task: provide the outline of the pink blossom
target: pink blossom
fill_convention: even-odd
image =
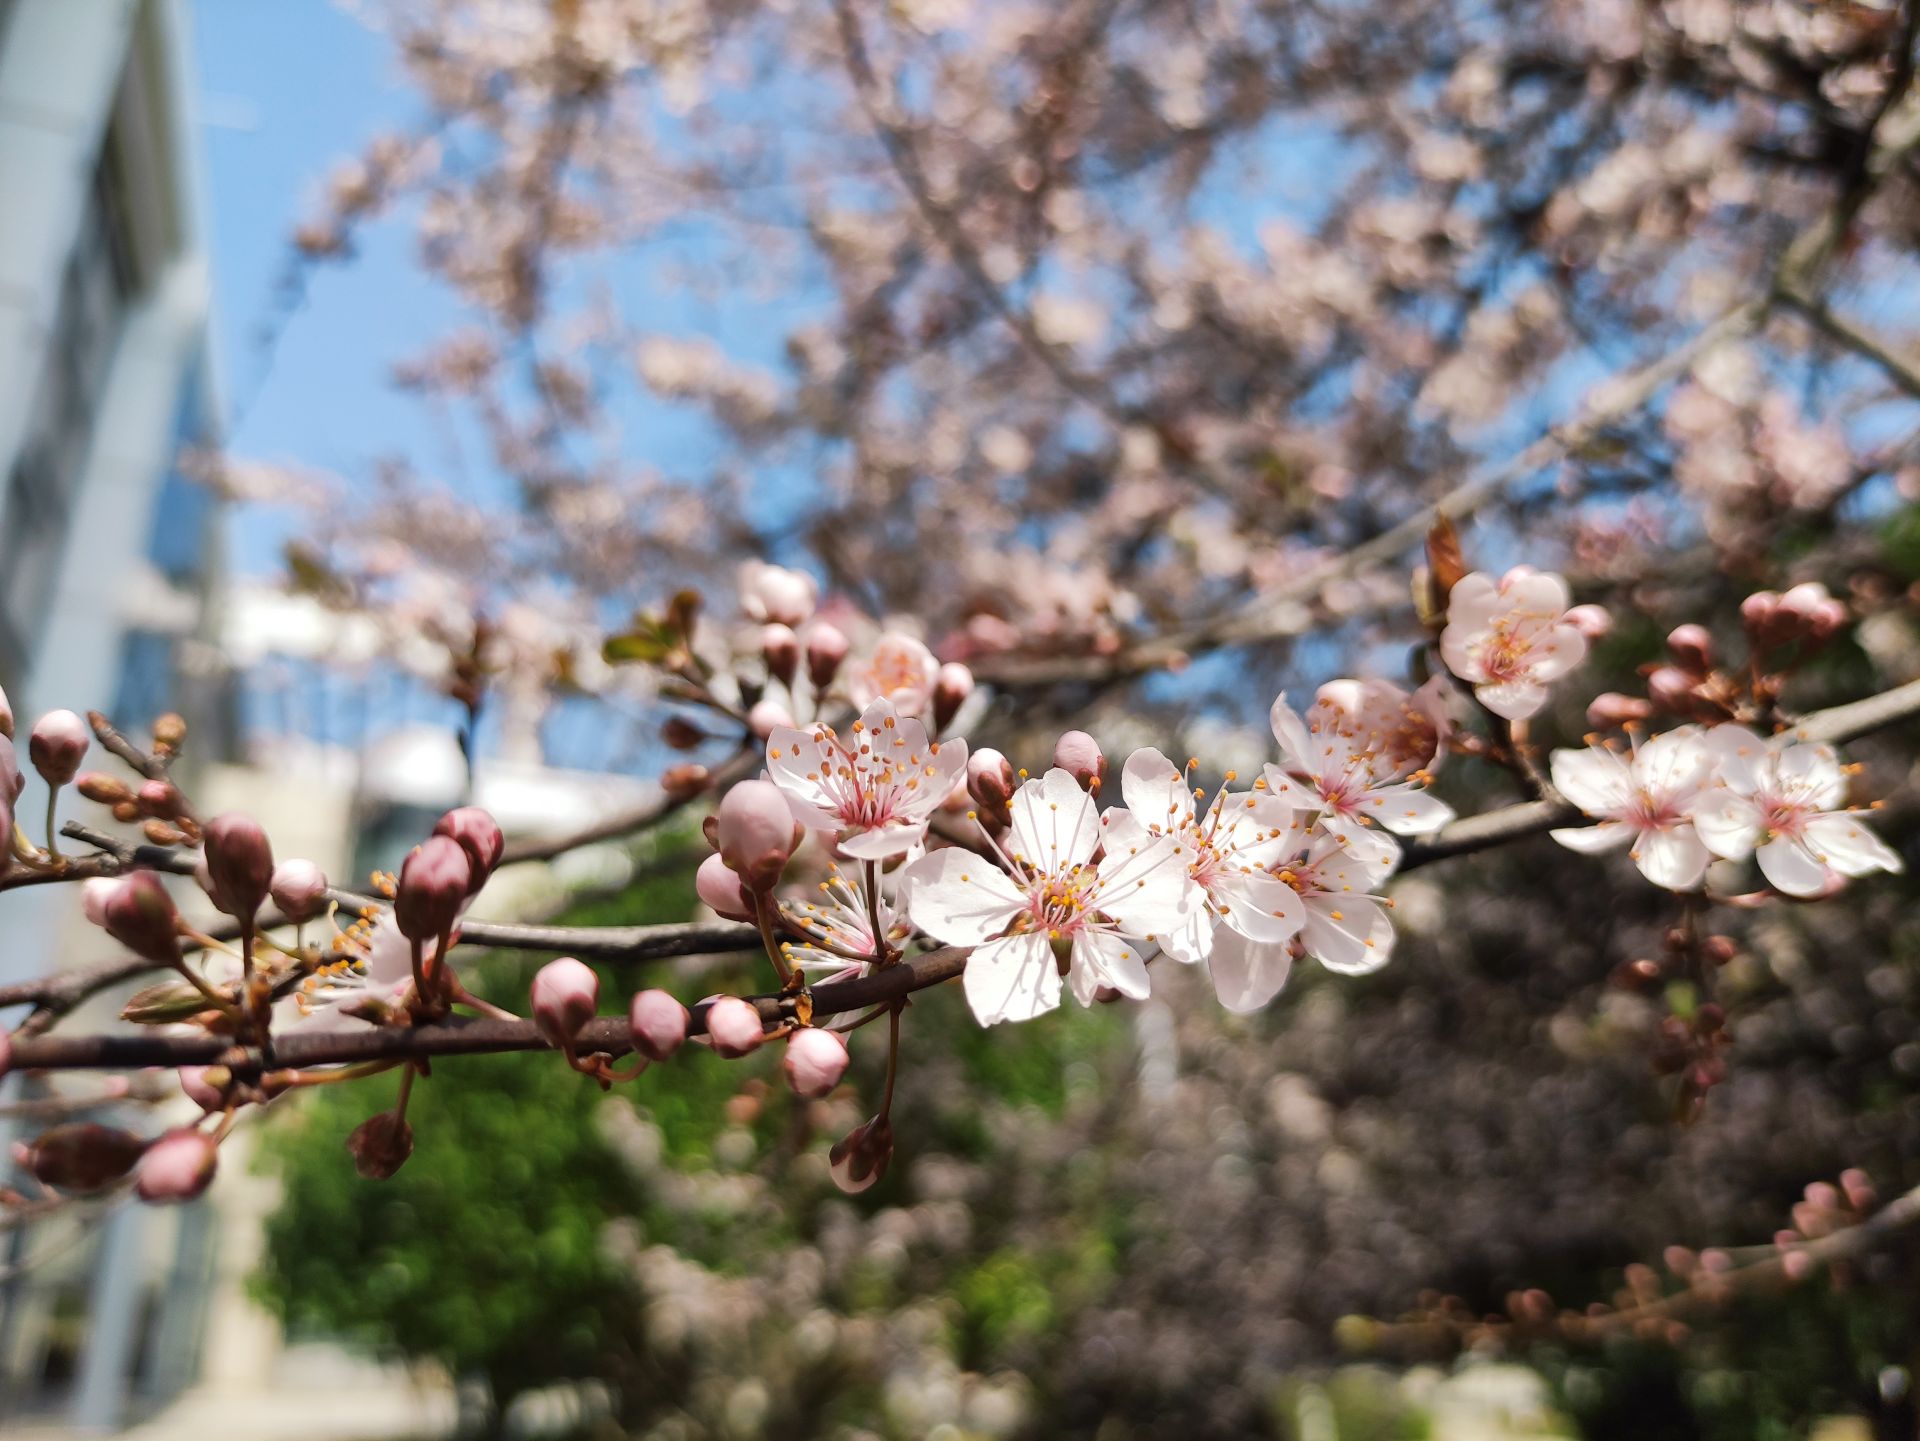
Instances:
[[[325,907],[329,880],[319,866],[309,860],[294,858],[280,863],[273,872],[270,893],[276,905],[289,920],[298,921],[310,918]]]
[[[861,876],[832,865],[829,878],[817,886],[817,898],[784,903],[782,909],[788,923],[810,939],[783,946],[783,954],[789,965],[809,974],[862,974],[882,953],[874,933],[873,916],[877,912],[881,935],[888,945],[898,947],[911,933],[905,919],[907,903],[912,890],[912,869],[910,864],[891,877],[891,898],[885,885],[870,904]]]
[[[1728,724],[1709,731],[1706,742],[1718,763],[1722,790],[1695,812],[1695,827],[1713,853],[1734,860],[1753,854],[1770,885],[1789,896],[1810,897],[1832,889],[1838,876],[1857,877],[1877,870],[1897,873],[1905,869],[1901,857],[1864,826],[1856,814],[1846,809],[1847,775],[1832,747],[1780,737],[1769,743],[1745,727]]]
[[[696,870],[695,889],[700,900],[719,915],[732,920],[753,920],[756,906],[743,886],[740,877],[718,853],[706,857]]]
[[[402,934],[414,940],[432,939],[450,932],[471,893],[473,870],[467,851],[454,839],[437,835],[431,837],[404,860],[397,880],[393,909],[394,920]]]
[[[135,1175],[135,1190],[141,1200],[156,1204],[185,1202],[197,1198],[211,1182],[217,1169],[218,1147],[211,1137],[191,1128],[180,1128],[166,1133],[150,1145],[138,1163]]]
[[[818,621],[810,628],[806,645],[806,655],[809,680],[816,690],[824,690],[831,685],[850,650],[848,639],[840,629],[826,621]]]
[[[740,877],[744,886],[755,892],[768,890],[777,882],[791,856],[794,843],[793,817],[782,789],[769,781],[747,780],[729,790],[717,809],[715,836],[722,860]]]
[[[1700,884],[1711,855],[1693,825],[1695,812],[1706,801],[1713,778],[1713,758],[1698,727],[1685,726],[1636,745],[1630,757],[1596,744],[1583,750],[1561,749],[1551,753],[1552,784],[1572,803],[1600,824],[1558,829],[1550,832],[1562,845],[1587,854],[1599,854],[1626,845],[1642,873],[1656,885],[1685,892]]]
[[[1231,793],[1223,786],[1202,815],[1183,773],[1157,749],[1135,750],[1122,768],[1121,785],[1127,812],[1153,836],[1170,836],[1181,851],[1191,877],[1204,896],[1204,903],[1194,907],[1186,925],[1158,937],[1163,952],[1177,960],[1193,964],[1207,960],[1220,926],[1251,940],[1282,943],[1297,935],[1306,918],[1295,890],[1271,871],[1290,852],[1296,842],[1293,807],[1271,794],[1254,791]],[[1115,813],[1109,810],[1102,823],[1110,824]]]
[[[222,911],[250,925],[268,896],[274,874],[274,863],[270,843],[262,827],[249,816],[228,813],[211,819],[204,828],[203,859],[212,899]]]
[[[918,716],[927,709],[938,675],[939,665],[924,643],[900,632],[883,633],[868,656],[848,673],[848,686],[853,703],[864,710],[880,699],[888,700],[901,716]]]
[[[739,575],[741,603],[747,615],[757,621],[797,627],[810,617],[817,603],[818,589],[814,579],[806,573],[750,559],[741,568]]]
[[[1265,767],[1264,787],[1299,813],[1304,825],[1318,824],[1352,850],[1389,870],[1398,862],[1399,846],[1374,825],[1401,835],[1428,835],[1453,819],[1454,811],[1422,788],[1448,725],[1442,712],[1415,698],[1402,695],[1397,705],[1386,705],[1380,693],[1349,695],[1338,690],[1317,700],[1303,721],[1281,694],[1270,709],[1270,721],[1282,759]]]
[[[881,699],[869,704],[844,741],[824,722],[807,731],[779,728],[768,739],[768,772],[791,808],[791,817],[809,828],[830,832],[843,855],[866,860],[884,860],[902,855],[925,838],[928,823],[968,766],[965,741],[930,742],[920,721],[900,716],[891,702]]]
[[[1546,703],[1548,684],[1566,674],[1584,658],[1588,642],[1579,628],[1565,619],[1571,598],[1562,577],[1521,567],[1507,573],[1498,583],[1482,572],[1470,573],[1455,584],[1449,596],[1447,622],[1440,639],[1442,656],[1450,672],[1473,686],[1477,697],[1493,712],[1511,721],[1536,714]]]
[[[581,1029],[598,1011],[599,979],[593,970],[575,958],[563,957],[544,964],[533,978],[530,989],[531,1010],[539,1032],[553,1045],[562,1047],[570,1045]]]
[[[1172,838],[1151,836],[1130,814],[1120,813],[1103,828],[1093,800],[1065,770],[1056,768],[1022,785],[1011,804],[1012,820],[1002,866],[970,850],[940,849],[911,866],[909,912],[916,926],[944,943],[974,947],[964,974],[964,991],[982,1025],[1030,1018],[1059,1006],[1064,976],[1080,1004],[1091,1005],[1102,985],[1138,1000],[1149,992],[1143,947],[1186,927],[1202,899]],[[1092,858],[1104,845],[1104,859],[1095,865]]]

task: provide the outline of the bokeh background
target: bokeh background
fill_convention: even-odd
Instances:
[[[1032,765],[1065,725],[1252,769],[1272,696],[1352,671],[1406,677],[1413,627],[1404,568],[1364,572],[1315,605],[1289,600],[1238,642],[1146,679],[1098,669],[1135,635],[1241,609],[1460,478],[1507,462],[1611,373],[1660,355],[1770,276],[1795,235],[1856,192],[1873,132],[1911,78],[1912,14],[1895,3],[853,5],[868,63],[898,87],[876,110],[836,7],[527,0],[0,0],[0,461],[0,679],[24,716],[58,704],[189,716],[202,810],[243,806],[339,877],[394,864],[440,809],[471,796],[520,833],[581,823],[648,794],[666,762],[658,688],[597,665],[600,635],[690,581],[729,617],[731,566],[754,552],[810,569],[852,612],[916,614],[937,648],[1001,675],[971,734]],[[1193,975],[1157,976],[1155,997],[981,1033],[947,990],[915,998],[893,1173],[857,1199],[830,1186],[824,1153],[879,1085],[874,1047],[840,1096],[798,1102],[767,1059],[678,1061],[608,1095],[539,1055],[446,1061],[412,1103],[419,1150],[391,1182],[357,1179],[342,1145],[389,1083],[301,1096],[250,1123],[212,1196],[175,1214],[111,1207],[0,1235],[0,1433],[282,1437],[1013,1438],[1913,1438],[1920,1323],[1913,1242],[1607,1343],[1515,1345],[1392,1322],[1445,1296],[1492,1315],[1529,1287],[1579,1310],[1673,1247],[1767,1246],[1809,1184],[1862,1166],[1887,1197],[1920,1183],[1920,919],[1911,878],[1877,878],[1830,902],[1721,917],[1740,949],[1716,980],[1736,1033],[1729,1076],[1689,1124],[1653,1063],[1657,1024],[1699,1004],[1689,984],[1625,985],[1623,964],[1659,952],[1673,899],[1539,838],[1396,881],[1397,958],[1363,981],[1303,970],[1268,1013],[1230,1017]],[[1587,695],[1636,688],[1672,623],[1702,619],[1733,645],[1737,601],[1759,584],[1821,579],[1861,618],[1793,682],[1800,710],[1867,694],[1920,674],[1913,389],[1806,324],[1780,321],[1569,455],[1532,467],[1465,532],[1478,562],[1558,564],[1617,622],[1540,732],[1577,738]],[[604,923],[687,919],[703,841],[691,824],[514,874],[481,913]],[[1915,193],[1904,157],[1851,214],[1835,294],[1899,340],[1912,318]],[[9,896],[0,980],[100,958],[101,943],[55,896]],[[1889,840],[1918,862],[1912,733],[1854,746]],[[751,982],[733,957],[677,964],[666,982],[688,998]],[[1456,764],[1442,790],[1464,812],[1511,798],[1496,777]],[[475,962],[476,985],[517,1005],[532,963],[506,954]],[[465,705],[463,652],[485,656],[484,704]],[[1027,685],[1021,663],[1093,665]]]

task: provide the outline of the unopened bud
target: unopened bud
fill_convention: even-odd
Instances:
[[[664,793],[672,799],[684,801],[703,793],[711,786],[711,774],[707,767],[697,763],[685,763],[668,767],[660,776],[660,784]]]
[[[1591,728],[1604,730],[1644,721],[1654,713],[1654,706],[1649,700],[1616,692],[1608,692],[1597,695],[1587,708],[1587,723]]]
[[[980,748],[969,755],[966,773],[968,791],[982,807],[998,812],[1005,812],[1016,785],[1016,777],[1013,767],[1002,753],[992,748]]]
[[[231,1072],[225,1067],[195,1066],[180,1066],[177,1075],[183,1094],[206,1112],[220,1111],[225,1105],[226,1088],[231,1079]]]
[[[701,901],[718,914],[729,919],[745,921],[755,919],[755,904],[743,887],[740,876],[728,866],[722,856],[715,854],[705,858],[695,872],[696,891]]]
[[[797,675],[800,657],[800,644],[797,636],[789,625],[774,623],[764,627],[761,633],[761,651],[769,673],[791,688]]]
[[[29,737],[29,756],[32,764],[49,786],[61,787],[73,780],[87,751],[91,735],[84,720],[72,710],[51,711],[36,722]]]
[[[1587,640],[1595,642],[1610,633],[1614,623],[1610,613],[1604,606],[1589,603],[1573,606],[1564,613],[1563,621],[1572,626]]]
[[[450,933],[470,892],[473,868],[467,852],[454,838],[436,834],[406,858],[399,874],[393,906],[395,924],[406,938],[422,941]]]
[[[661,737],[664,743],[672,749],[683,751],[695,749],[708,739],[707,733],[695,723],[682,716],[672,715],[661,726]]]
[[[763,741],[769,738],[774,730],[793,727],[793,717],[786,707],[776,700],[769,698],[758,701],[748,713],[748,725],[755,737]]]
[[[834,1145],[829,1152],[830,1173],[837,1187],[846,1194],[858,1194],[870,1188],[884,1176],[893,1154],[893,1136],[890,1121],[886,1116],[878,1116],[858,1127]]]
[[[1877,1202],[1877,1194],[1868,1173],[1859,1168],[1850,1168],[1839,1175],[1839,1184],[1849,1207],[1857,1214],[1865,1215],[1873,1210]]]
[[[1808,635],[1815,641],[1824,642],[1845,628],[1850,617],[1845,602],[1833,599],[1814,607],[1807,620]]]
[[[1781,598],[1777,593],[1770,591],[1760,591],[1746,597],[1742,602],[1740,608],[1743,624],[1751,635],[1758,639],[1770,642]]]
[[[130,800],[113,805],[113,815],[116,820],[125,823],[130,823],[141,818],[137,801]]]
[[[270,842],[262,827],[253,818],[239,814],[225,814],[208,821],[203,831],[203,853],[211,898],[222,912],[250,926],[269,893],[275,869]]]
[[[1097,742],[1089,733],[1073,729],[1063,734],[1056,744],[1053,763],[1056,768],[1066,770],[1083,789],[1093,791],[1105,777],[1107,762]]]
[[[689,1011],[668,992],[655,988],[639,992],[631,999],[629,1017],[633,1045],[638,1052],[649,1060],[658,1062],[669,1060],[685,1041],[690,1023]]]
[[[117,878],[95,877],[83,882],[81,888],[81,904],[84,917],[91,924],[105,928],[107,919],[107,904],[121,883]]]
[[[142,832],[151,843],[163,847],[171,847],[184,844],[190,839],[186,832],[168,822],[150,818],[142,823]]]
[[[810,1098],[824,1097],[836,1087],[848,1068],[850,1057],[845,1041],[834,1032],[810,1026],[794,1032],[788,1040],[783,1063],[783,1072],[789,1086],[797,1095]]]
[[[1695,707],[1694,690],[1697,678],[1677,666],[1661,665],[1647,675],[1648,696],[1657,707],[1683,715],[1691,714]]]
[[[217,1171],[218,1147],[212,1137],[192,1128],[180,1128],[168,1132],[152,1143],[138,1164],[134,1188],[142,1201],[155,1204],[179,1203],[195,1199],[207,1189]]]
[[[1722,934],[1710,934],[1701,943],[1700,950],[1704,958],[1716,965],[1723,965],[1733,960],[1737,953],[1737,947],[1733,938]]]
[[[946,662],[937,673],[932,695],[933,717],[936,732],[944,731],[973,691],[975,684],[974,678],[969,668],[960,662]]]
[[[355,1129],[348,1138],[347,1147],[353,1158],[357,1174],[366,1179],[389,1180],[413,1153],[413,1129],[403,1118],[392,1112],[381,1112],[371,1117]]]
[[[137,1163],[146,1147],[142,1139],[123,1130],[89,1122],[58,1125],[40,1136],[28,1147],[25,1163],[29,1172],[44,1184],[63,1191],[94,1192],[125,1176]]]
[[[308,919],[322,911],[327,903],[328,880],[321,868],[310,860],[295,858],[280,863],[273,872],[270,888],[270,894],[276,906],[287,919],[296,922]]]
[[[500,862],[505,851],[505,837],[499,825],[488,811],[476,806],[464,806],[447,812],[436,823],[433,834],[454,840],[466,853],[470,867],[468,895],[478,894]]]
[[[141,785],[135,798],[142,815],[170,821],[177,818],[185,811],[185,800],[176,786],[165,780],[149,780]],[[82,783],[88,778],[83,776]]]
[[[556,1047],[568,1047],[582,1028],[598,1011],[599,979],[593,970],[575,958],[563,957],[543,965],[533,979],[530,990],[533,1017],[540,1032]]]
[[[185,742],[188,729],[186,721],[178,713],[168,712],[157,718],[153,723],[152,734],[155,748],[167,751],[177,751]]]
[[[24,788],[24,776],[20,768],[16,748],[12,739],[0,736],[0,802],[11,803],[17,800]]]
[[[134,793],[127,785],[116,777],[100,772],[86,772],[79,776],[76,783],[78,791],[88,799],[104,805],[112,806],[134,799]]]
[[[13,710],[4,690],[0,688],[0,736],[12,741],[15,734],[15,718]]]
[[[758,1012],[750,1003],[737,997],[723,996],[711,1002],[705,1017],[707,1033],[715,1051],[724,1058],[739,1058],[758,1048],[765,1038],[764,1029]]]
[[[179,959],[178,916],[174,903],[157,877],[151,871],[136,871],[122,878],[102,904],[104,928],[119,942],[138,955],[161,964],[173,965]]]
[[[1695,676],[1704,676],[1711,671],[1714,659],[1712,637],[1706,628],[1696,623],[1685,623],[1674,628],[1667,636],[1666,643],[1669,653],[1680,667]]]
[[[794,820],[783,792],[770,781],[748,780],[735,785],[723,798],[717,811],[715,837],[721,857],[742,879],[747,888],[758,893],[770,890],[778,881],[791,855],[794,843]]]
[[[810,682],[817,691],[823,691],[832,684],[850,650],[850,644],[845,634],[832,624],[823,621],[815,623],[809,630],[806,646],[807,669]]]

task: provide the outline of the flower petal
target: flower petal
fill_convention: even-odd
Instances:
[[[1288,884],[1262,872],[1228,874],[1215,885],[1213,895],[1225,907],[1228,926],[1245,937],[1262,942],[1283,942],[1297,934],[1306,919],[1300,896]]]
[[[1592,826],[1560,828],[1549,832],[1552,838],[1567,848],[1583,854],[1600,854],[1619,848],[1633,839],[1636,828],[1622,821],[1604,821]]]
[[[1305,907],[1307,914],[1302,933],[1303,948],[1329,969],[1351,975],[1367,974],[1385,965],[1390,957],[1395,937],[1383,906],[1369,896],[1318,896],[1306,898]]]
[[[1695,830],[1705,845],[1717,856],[1737,860],[1745,858],[1763,838],[1766,830],[1763,814],[1753,801],[1733,790],[1715,788],[1702,793],[1688,809]]]
[[[1626,810],[1632,800],[1633,776],[1627,761],[1614,752],[1598,746],[1583,749],[1563,749],[1552,752],[1550,766],[1552,784],[1566,799],[1590,816],[1610,816]]]
[[[789,727],[776,727],[769,735],[767,751],[769,776],[785,795],[797,822],[812,829],[835,831],[841,824],[826,778],[833,772],[829,746],[815,735]]]
[[[909,915],[915,925],[941,942],[954,945],[980,945],[1001,934],[1025,905],[1026,893],[993,863],[966,849],[951,847],[931,853],[909,868],[903,879],[911,888]]]
[[[1800,897],[1814,896],[1826,890],[1831,872],[1802,841],[1781,837],[1760,846],[1755,853],[1762,873],[1773,887],[1785,894]]]
[[[1148,747],[1132,751],[1123,766],[1121,779],[1122,797],[1127,809],[1147,828],[1163,833],[1183,829],[1193,821],[1194,799],[1182,772],[1158,749]]]
[[[1150,988],[1148,972],[1139,945],[1111,931],[1087,928],[1076,935],[1072,945],[1070,975],[1076,998],[1083,1004],[1091,1004],[1094,990],[1101,985],[1109,986],[1131,999],[1146,999]]]
[[[1678,891],[1692,890],[1700,884],[1712,855],[1689,823],[1641,830],[1632,855],[1643,875],[1656,885]]]
[[[1400,835],[1419,836],[1431,834],[1454,819],[1455,813],[1452,808],[1423,789],[1410,785],[1395,785],[1371,792],[1368,798],[1368,813],[1380,825]]]
[[[1204,904],[1204,894],[1189,874],[1186,855],[1170,838],[1160,837],[1140,846],[1113,841],[1100,865],[1095,900],[1098,909],[1111,917],[1122,931],[1149,941],[1185,927],[1192,911]],[[1109,834],[1127,835],[1118,824],[1131,816],[1117,818]]]
[[[1015,858],[1046,874],[1057,874],[1089,860],[1100,843],[1101,832],[1094,801],[1065,769],[1051,768],[1043,777],[1027,781],[1019,789],[1012,802],[1011,850]]]
[[[1270,724],[1281,753],[1282,769],[1297,769],[1310,772],[1314,769],[1313,758],[1314,747],[1305,723],[1287,702],[1284,692],[1276,697],[1270,708]]]
[[[1257,942],[1224,928],[1217,936],[1208,961],[1208,969],[1221,1005],[1229,1011],[1245,1013],[1260,1009],[1273,999],[1285,985],[1291,971],[1292,957],[1290,944]]]
[[[856,831],[836,840],[836,848],[846,857],[880,861],[904,855],[926,838],[928,823],[924,820],[909,822],[896,820],[872,830]]]
[[[1546,703],[1548,692],[1544,685],[1530,682],[1513,681],[1475,686],[1475,696],[1490,710],[1507,720],[1518,720],[1530,717],[1539,711]]]
[[[1811,818],[1805,825],[1805,835],[1808,842],[1830,867],[1846,876],[1860,876],[1875,871],[1899,873],[1905,869],[1902,857],[1852,815],[1841,811]]]
[[[1035,933],[1024,933],[981,945],[970,954],[963,976],[963,989],[977,1020],[983,1025],[1030,1019],[1059,1006],[1063,984],[1046,936]]]

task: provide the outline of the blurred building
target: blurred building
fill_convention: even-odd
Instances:
[[[55,705],[145,718],[174,707],[191,712],[202,756],[220,747],[219,685],[188,684],[208,618],[216,535],[213,499],[177,473],[181,447],[217,439],[219,404],[208,344],[209,274],[203,239],[185,5],[178,0],[0,0],[0,516],[0,679],[23,722]],[[32,1415],[97,1430],[117,1425],[133,1397],[161,1395],[184,1384],[197,1362],[199,1291],[168,1282],[207,1265],[208,1215],[194,1208],[144,1229],[123,1206],[54,1236],[21,1229],[0,1235],[0,1430],[12,1435]],[[8,896],[0,980],[33,974],[58,955],[73,900],[58,887]]]

